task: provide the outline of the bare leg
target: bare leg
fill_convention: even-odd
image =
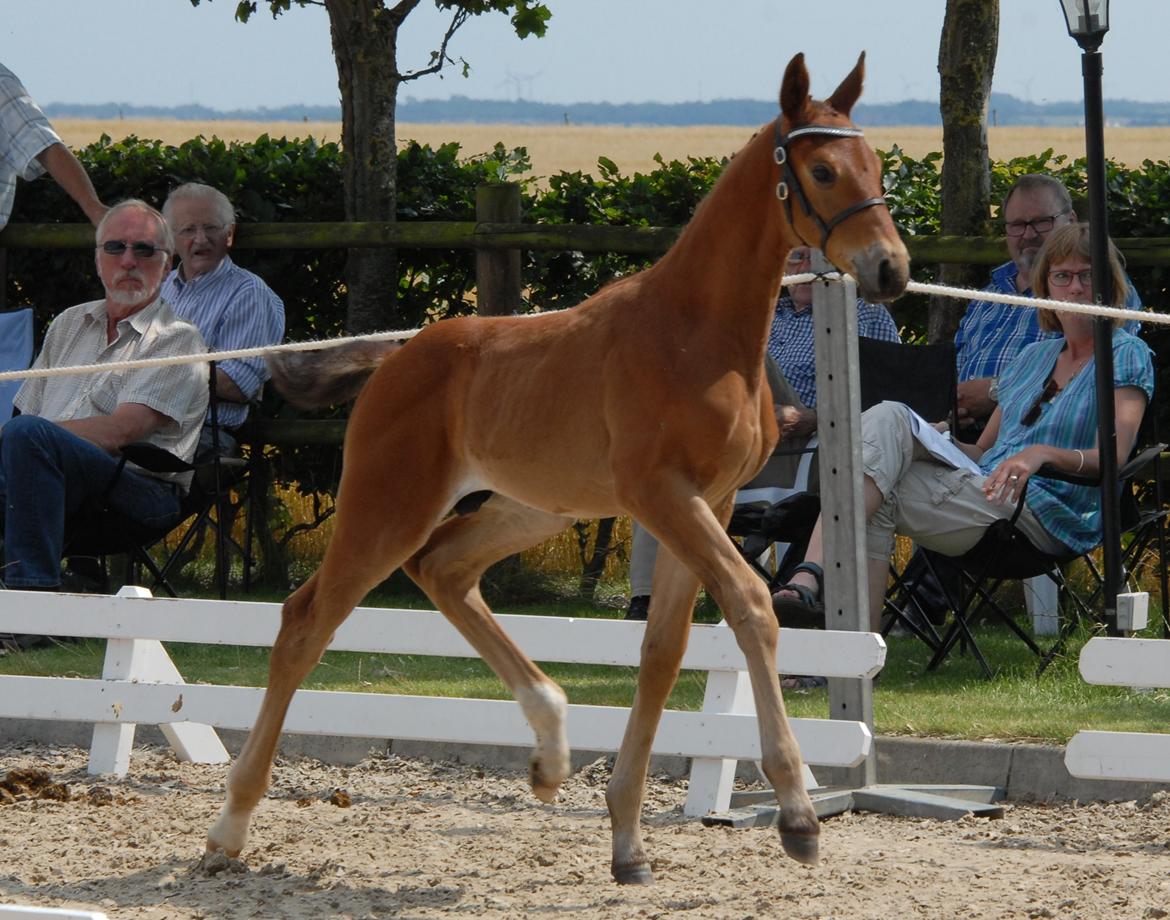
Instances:
[[[881,614],[888,576],[888,560],[867,559],[867,579],[869,599],[869,618],[871,631],[879,631]],[[803,560],[824,566],[823,526],[822,519],[818,517]],[[863,479],[863,496],[866,521],[881,507],[884,498],[872,479],[866,475]],[[818,586],[812,573],[801,571],[794,574],[790,582],[806,587],[815,593]]]
[[[536,797],[551,803],[569,771],[569,749],[565,730],[566,696],[559,686],[548,677],[504,634],[478,590],[480,577],[489,565],[563,530],[572,519],[536,510],[496,495],[475,513],[445,521],[416,555],[406,563],[405,569],[508,687],[520,705],[537,738],[530,764],[530,781]]]

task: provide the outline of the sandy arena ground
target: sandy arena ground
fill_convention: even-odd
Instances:
[[[618,887],[609,879],[609,825],[603,797],[608,768],[602,760],[572,776],[556,806],[542,806],[529,794],[522,776],[470,766],[373,757],[350,769],[301,760],[279,762],[270,796],[259,808],[244,863],[223,860],[199,867],[204,831],[219,808],[226,768],[181,764],[166,750],[137,750],[125,781],[88,777],[82,750],[29,746],[0,748],[0,781],[9,770],[38,769],[68,789],[66,801],[0,793],[0,903],[88,907],[118,918],[431,918],[439,916],[609,918],[981,918],[1164,918],[1170,916],[1170,797],[1111,805],[1015,805],[1000,822],[969,818],[951,823],[855,813],[824,821],[821,866],[807,869],[783,857],[775,831],[712,829],[681,816],[684,784],[656,779],[650,784],[644,824],[657,881],[653,887]]]

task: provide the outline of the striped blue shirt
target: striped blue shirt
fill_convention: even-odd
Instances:
[[[1059,331],[1044,331],[1039,328],[1038,314],[1035,309],[990,301],[972,301],[967,307],[955,338],[959,382],[999,376],[1025,346],[1038,341],[1062,337]],[[1033,296],[1030,288],[1021,291],[1017,289],[1018,269],[1014,262],[1008,262],[994,269],[985,291],[998,294]],[[1142,310],[1141,298],[1130,281],[1124,306],[1128,309]],[[1124,328],[1135,334],[1140,330],[1140,321],[1127,322]]]
[[[1042,392],[1056,360],[1065,343],[1062,336],[1028,345],[1000,376],[999,405],[1002,414],[998,439],[980,460],[980,468],[987,474],[1006,458],[1033,444],[1047,444],[1069,449],[1094,449],[1097,441],[1097,409],[1095,359],[1091,359],[1050,402],[1041,404],[1041,415],[1031,427],[1021,422]],[[1087,552],[1101,541],[1100,489],[1035,476],[1027,485],[1027,504],[1048,533],[1075,552]],[[1113,335],[1115,387],[1139,387],[1152,399],[1154,379],[1151,351],[1145,342],[1120,328]]]
[[[276,344],[282,339],[284,332],[284,307],[280,298],[257,275],[234,264],[229,255],[215,269],[187,281],[180,276],[178,269],[172,270],[162,285],[161,295],[172,307],[175,313],[198,327],[211,351],[225,351]],[[218,365],[250,400],[255,396],[268,376],[262,357],[224,361]],[[221,401],[218,407],[220,424],[231,429],[242,424],[249,408],[243,404]]]
[[[797,312],[790,297],[785,295],[778,300],[767,344],[767,352],[775,361],[806,407],[815,408],[817,400],[815,346],[812,306]],[[896,324],[884,306],[870,304],[858,298],[858,332],[860,336],[892,342],[901,342]]]

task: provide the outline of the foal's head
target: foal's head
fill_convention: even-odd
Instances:
[[[802,54],[797,54],[787,66],[780,92],[781,114],[776,123],[776,160],[780,164],[781,180],[778,191],[793,231],[800,243],[822,249],[832,263],[856,277],[862,298],[873,302],[890,301],[901,294],[909,279],[909,257],[884,203],[879,160],[848,116],[861,92],[864,73],[864,52],[855,67],[826,102],[814,100],[809,96],[809,78]]]

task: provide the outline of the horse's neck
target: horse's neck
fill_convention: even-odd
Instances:
[[[722,177],[706,198],[673,247],[654,268],[662,283],[672,289],[659,302],[683,323],[700,329],[717,323],[722,341],[733,338],[742,343],[744,354],[755,354],[762,362],[762,343],[766,338],[788,248],[793,245],[781,205],[774,193],[779,174],[772,158],[772,131],[767,127],[730,161]]]

